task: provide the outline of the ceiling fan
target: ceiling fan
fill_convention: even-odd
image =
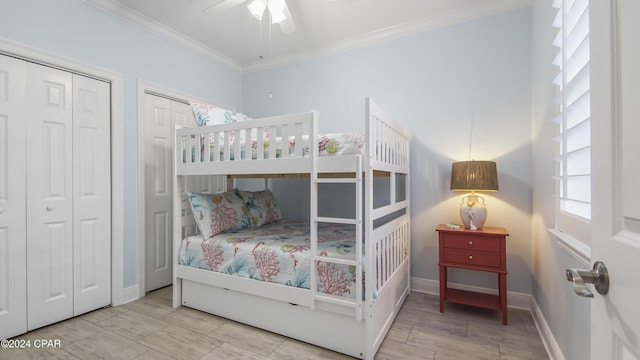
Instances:
[[[250,3],[247,6],[250,13],[258,20],[262,20],[264,14],[268,11],[272,24],[279,24],[284,34],[289,34],[295,31],[296,27],[285,0],[218,0],[212,5],[203,10],[204,13],[215,14],[236,6],[246,1]]]

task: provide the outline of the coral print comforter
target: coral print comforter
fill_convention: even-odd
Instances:
[[[310,288],[309,270],[310,266],[310,228],[309,223],[278,222],[260,227],[231,233],[222,233],[207,239],[201,236],[192,236],[183,240],[179,256],[179,264],[264,281],[273,282],[306,289]],[[349,225],[335,224],[320,224],[318,232],[318,251],[319,255],[355,260],[355,228]],[[319,262],[317,269],[318,277],[318,291],[334,295],[354,297],[355,287],[355,267],[325,262]]]

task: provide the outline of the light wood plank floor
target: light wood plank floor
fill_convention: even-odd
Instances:
[[[30,332],[15,339],[31,340],[31,349],[0,349],[0,359],[155,359],[201,359],[205,360],[224,359],[270,360],[279,359],[352,359],[346,356],[222,318],[184,307],[171,309],[171,286],[150,293],[142,299],[119,307],[102,309]],[[453,359],[457,360],[478,359],[496,360],[535,359],[548,359],[531,315],[523,310],[509,310],[509,326],[502,326],[499,312],[452,304],[448,304],[444,314],[439,313],[439,302],[436,296],[417,293],[411,293],[376,356],[376,359],[423,359],[436,360]],[[35,348],[36,339],[60,340],[61,348]]]

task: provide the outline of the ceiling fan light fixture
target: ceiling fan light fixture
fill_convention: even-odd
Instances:
[[[267,1],[265,0],[253,0],[249,5],[248,3],[247,7],[250,12],[256,19],[261,20],[265,10],[267,6]]]
[[[285,14],[285,0],[268,0],[268,8],[271,14],[272,24],[279,23],[286,20],[287,16]]]
[[[279,13],[271,13],[272,19],[272,24],[280,23],[287,19],[287,18],[283,13],[277,14]]]

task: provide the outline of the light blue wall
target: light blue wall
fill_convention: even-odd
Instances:
[[[167,40],[158,37],[113,16],[107,14],[79,0],[1,0],[0,5],[0,37],[46,51],[62,57],[105,68],[123,74],[124,82],[124,113],[125,179],[124,287],[138,284],[138,215],[137,169],[138,165],[137,148],[137,80],[141,79],[218,103],[240,108],[242,93],[241,74],[227,69],[205,58],[198,56]]]
[[[449,190],[451,161],[468,159],[471,122],[473,117],[472,158],[497,161],[501,191],[486,196],[489,215],[486,226],[506,226],[512,235],[508,239],[509,291],[531,294],[531,206],[532,201],[531,106],[531,8],[526,8],[448,27],[312,60],[245,75],[243,79],[243,109],[250,115],[256,117],[316,109],[320,111],[320,132],[364,131],[364,97],[371,97],[406,126],[414,136],[411,147],[412,277],[433,280],[438,280],[438,255],[435,227],[441,222],[459,222],[458,207],[462,195]],[[304,205],[298,206],[309,185],[287,179],[284,185],[273,185],[289,214],[305,213]],[[458,283],[495,288],[497,281],[494,275],[451,269],[450,280]],[[337,190],[333,195],[336,202],[345,195]]]

